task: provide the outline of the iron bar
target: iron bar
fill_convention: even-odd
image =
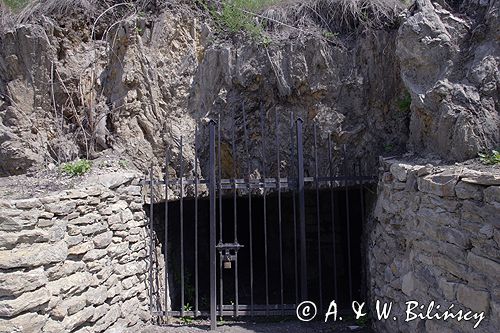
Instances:
[[[244,136],[245,144],[245,151],[247,158],[247,164],[248,186],[248,209],[249,231],[249,241],[250,275],[250,313],[252,317],[253,315],[254,296],[253,289],[253,283],[254,285],[253,276],[253,244],[252,221],[252,197],[250,181],[251,173],[251,160],[249,152],[249,148],[246,117],[245,107],[244,104],[242,105],[243,117]]]
[[[183,214],[184,210],[183,203],[184,190],[183,183],[184,170],[183,151],[183,138],[181,135],[180,140],[180,152],[179,156],[180,172],[180,203],[179,207],[180,213],[180,245],[181,265],[180,269],[181,277],[181,316],[183,316],[184,309],[185,305],[185,287],[184,264],[184,231]]]
[[[348,262],[349,296],[349,300],[350,304],[353,300],[352,295],[352,278],[351,255],[350,222],[349,205],[349,195],[347,177],[344,182],[345,188],[346,219],[347,239],[347,246]],[[344,168],[344,175],[348,175],[347,153],[347,149],[345,143],[343,146],[343,152],[344,162],[343,160]]]
[[[216,184],[215,167],[215,124],[212,119],[209,124],[209,191],[210,205],[209,209],[210,221],[210,295],[210,316],[211,330],[216,330],[216,287],[216,276],[217,272],[216,263],[217,260],[216,255],[216,211],[215,194],[216,196],[215,188]]]
[[[235,131],[236,131],[236,122],[235,113],[233,110],[232,138],[232,144],[233,176],[235,180],[237,177],[237,159]],[[237,230],[237,194],[236,181],[233,184],[233,208],[234,230],[234,243],[236,244],[238,243]],[[238,317],[239,294],[238,275],[238,259],[237,256],[234,263],[235,265],[234,277],[235,289],[235,295],[234,316]]]
[[[263,191],[263,212],[264,234],[264,246],[265,268],[265,297],[266,305],[270,304],[269,303],[269,289],[268,266],[268,258],[267,235],[267,204],[266,195],[267,193],[265,185]],[[261,138],[261,146],[262,168],[262,178],[266,180],[266,162],[265,153],[266,139],[265,135],[264,114],[263,105],[261,101],[260,106],[260,116]]]
[[[153,186],[151,182],[150,187],[150,206],[149,223],[149,242],[150,246],[149,253],[149,281],[150,295],[149,293],[150,301],[150,310],[152,314],[155,311],[153,303],[153,295],[154,291],[153,284],[153,242],[154,244],[153,237],[153,230],[154,198],[153,200],[154,195]],[[150,170],[150,179],[152,180],[154,176],[153,173],[153,163],[151,163]]]
[[[221,183],[222,175],[222,162],[221,164],[222,159],[221,154],[222,156],[221,143],[221,126],[220,113],[218,119],[218,166],[217,164],[218,170],[218,187],[219,209],[219,244],[222,244],[223,234],[223,230],[222,223],[223,225],[222,217],[223,219],[222,212],[222,187]],[[220,316],[222,320],[223,312],[222,314],[223,295],[223,277],[222,260],[219,259],[220,263],[219,268],[219,292],[220,312],[219,316]]]
[[[318,177],[319,177],[318,162],[317,132],[316,122],[313,126],[314,146],[314,156],[315,172],[316,204],[316,208],[317,230],[317,240],[318,262],[318,275],[320,306],[320,310],[323,310],[323,302],[322,279],[322,267],[321,244],[321,234],[320,211],[319,184]]]
[[[332,228],[332,246],[333,268],[334,295],[334,299],[338,300],[338,294],[337,273],[336,250],[336,244],[335,221],[335,215],[334,194],[332,181],[329,182],[330,194],[331,220]],[[333,176],[333,168],[332,153],[331,132],[328,137],[329,165],[329,177],[332,178]]]
[[[293,219],[293,225],[294,235],[293,239],[294,245],[294,272],[295,296],[295,300],[296,304],[299,304],[299,299],[298,276],[298,260],[297,237],[297,220],[296,215],[297,211],[296,202],[296,194],[295,187],[291,187],[292,189],[292,197]],[[290,124],[290,138],[291,142],[290,149],[291,149],[290,156],[290,160],[293,161],[295,160],[294,133],[294,115],[295,114],[291,113]],[[292,161],[290,164],[291,168],[290,169],[290,178],[293,178],[294,170]]]
[[[298,188],[297,188],[299,196],[299,219],[300,241],[300,252],[301,260],[300,264],[301,276],[301,300],[303,301],[308,299],[307,282],[307,271],[306,240],[305,210],[304,185],[304,175],[303,152],[303,135],[302,130],[303,120],[299,117],[296,121],[297,139],[297,164]]]
[[[280,276],[280,300],[284,316],[284,310],[283,306],[284,302],[284,292],[283,269],[283,248],[282,225],[281,193],[280,170],[281,166],[280,155],[280,143],[279,132],[278,113],[279,112],[275,111],[275,123],[276,147],[277,169],[277,176],[276,180],[278,195],[278,216],[279,238],[279,254]]]
[[[169,147],[166,148],[165,163],[165,174],[164,178],[165,184],[165,192],[164,215],[164,278],[165,298],[164,303],[165,301],[165,310],[168,311],[168,288],[167,289],[168,283],[168,202],[169,170],[168,170],[170,159],[169,151]],[[169,324],[169,317],[167,311],[166,316],[166,320]]]
[[[195,311],[196,317],[199,310],[199,286],[198,255],[198,194],[199,188],[198,159],[198,124],[196,124],[195,127],[194,153],[195,164],[194,167],[195,171],[194,173],[195,179],[194,188],[195,194],[194,203],[195,207],[194,218],[194,233],[195,242],[194,246],[195,256]]]

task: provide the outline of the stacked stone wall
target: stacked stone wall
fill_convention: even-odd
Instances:
[[[500,332],[500,326],[500,185],[500,173],[497,167],[477,172],[460,165],[435,167],[391,160],[382,161],[384,171],[380,178],[373,224],[369,234],[368,253],[371,308],[375,319],[373,323],[378,332]],[[455,313],[460,309],[484,314],[484,318],[477,328],[472,328],[478,320],[430,319],[425,315],[432,301],[436,302],[430,314],[442,313],[452,305],[451,311]],[[382,303],[394,304],[388,320],[377,320],[376,307],[377,299]],[[420,305],[413,313],[422,313],[426,318],[406,321],[414,316],[407,312],[409,301],[416,301]]]
[[[123,332],[140,327],[150,320],[147,282],[148,258],[148,235],[147,224],[139,182],[129,175],[116,174],[102,177],[100,183],[36,198],[0,201],[0,332],[74,332],[83,333],[106,332]]]

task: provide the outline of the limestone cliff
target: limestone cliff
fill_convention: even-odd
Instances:
[[[378,155],[410,151],[426,154],[432,153],[444,159],[461,160],[475,157],[478,151],[496,147],[499,141],[498,88],[498,1],[464,1],[459,5],[445,8],[437,2],[419,0],[394,24],[378,29],[343,31],[334,40],[306,34],[270,32],[271,42],[265,44],[238,34],[229,36],[216,29],[210,16],[192,2],[176,1],[160,6],[141,1],[134,12],[119,6],[105,12],[74,8],[35,8],[19,17],[18,23],[5,29],[0,36],[0,171],[1,175],[17,174],[80,157],[94,158],[104,153],[131,157],[136,167],[143,170],[151,162],[161,166],[167,148],[176,156],[178,139],[182,134],[189,144],[184,157],[193,160],[193,136],[195,124],[220,115],[225,127],[229,127],[234,113],[239,120],[243,103],[258,141],[258,118],[260,104],[264,107],[266,123],[273,127],[275,113],[286,123],[291,112],[304,118],[306,123],[306,146],[310,140],[310,125],[316,121],[323,137],[331,134],[336,147],[347,142],[354,157],[374,162]],[[288,128],[284,127],[282,137],[289,137]]]

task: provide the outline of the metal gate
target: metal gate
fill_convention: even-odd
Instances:
[[[331,135],[323,143],[318,143],[317,126],[313,124],[311,136],[313,176],[304,176],[304,121],[300,118],[294,119],[293,113],[288,121],[280,122],[277,112],[273,126],[266,126],[266,117],[262,105],[259,110],[261,163],[260,174],[256,175],[251,165],[250,146],[250,136],[247,115],[243,107],[238,119],[243,137],[237,137],[237,117],[233,113],[229,148],[232,159],[232,175],[223,179],[223,174],[220,119],[203,124],[209,128],[202,131],[196,126],[194,145],[194,177],[185,177],[184,142],[182,136],[178,145],[178,159],[172,161],[167,150],[163,179],[155,178],[152,165],[149,173],[151,178],[144,184],[149,184],[151,193],[150,218],[150,255],[149,278],[151,311],[153,315],[167,317],[175,316],[210,317],[211,329],[215,329],[217,316],[230,316],[291,315],[301,301],[308,300],[308,265],[307,252],[312,248],[306,244],[306,212],[305,197],[307,193],[316,198],[315,213],[317,221],[315,252],[318,257],[315,270],[319,271],[315,290],[319,291],[319,308],[323,309],[323,291],[324,283],[330,284],[332,300],[337,297],[336,226],[334,209],[343,210],[347,242],[347,263],[349,301],[353,300],[353,283],[352,279],[350,215],[348,190],[359,188],[361,215],[364,219],[364,184],[373,184],[376,180],[375,174],[367,175],[367,170],[375,168],[363,165],[358,161],[349,161],[346,146],[341,146],[341,163],[334,163]],[[152,268],[156,259],[153,220],[154,213],[153,194],[154,186],[165,185],[164,220],[164,286],[169,285],[169,250],[167,244],[170,224],[174,223],[179,226],[178,234],[180,258],[179,277],[169,288],[178,288],[180,303],[177,308],[167,309],[167,290],[163,294],[153,287],[160,274]],[[195,242],[187,245],[194,248],[194,272],[188,272],[194,276],[194,305],[187,307],[185,299],[186,289],[185,252],[188,247],[185,243],[185,204],[187,187],[191,188],[191,196],[194,201],[194,235],[188,235]],[[199,277],[200,257],[199,238],[200,213],[209,215],[209,249],[208,258],[209,274]],[[331,235],[322,234],[320,228],[320,190],[330,192],[331,226]],[[325,282],[321,271],[323,261],[321,241],[326,237],[331,237],[333,278]],[[291,213],[286,224],[288,234],[292,233],[293,251],[283,252],[283,214],[282,199],[284,194],[288,195]],[[228,195],[232,198],[232,228],[234,232],[231,238],[223,236],[223,198]],[[293,263],[287,270],[292,272],[294,298],[292,302],[284,302],[284,258]],[[277,278],[279,302],[270,302],[269,266],[280,266]],[[269,224],[275,224],[278,234],[278,254],[273,253],[279,262],[269,262]],[[169,205],[168,188],[175,188],[179,191],[177,208],[179,212],[177,221],[169,221]],[[263,252],[264,268],[263,286],[257,286],[254,269],[256,249]],[[249,283],[245,286],[247,297],[245,304],[240,304],[239,270],[244,266]],[[227,272],[233,271],[231,285],[235,299],[229,304],[224,304],[224,284],[227,280]],[[209,302],[203,310],[200,306],[200,282],[209,279]],[[263,248],[255,249],[253,227],[257,223],[263,223]],[[318,149],[320,145],[327,153],[327,175],[320,175]],[[334,193],[340,189],[345,189],[344,207],[334,207]],[[200,169],[199,152],[203,145],[208,146],[208,165]],[[242,209],[247,211],[248,225],[246,231],[238,227],[238,217]],[[200,195],[208,193],[208,211],[200,211]],[[255,304],[256,287],[265,294],[263,304]],[[260,201],[261,216],[256,217],[252,206],[257,196]],[[290,135],[286,138],[280,137],[279,127],[288,126]],[[169,167],[176,164],[177,178],[169,178]],[[268,210],[277,210],[277,220],[268,221]],[[237,141],[243,144],[243,156],[237,156]],[[270,175],[268,165],[275,163],[274,175]],[[269,194],[274,196],[274,207],[269,207]],[[242,251],[246,251],[244,263],[238,259]],[[284,155],[282,145],[286,141],[290,144]],[[239,239],[243,234],[248,243],[240,244]],[[236,161],[244,161],[244,167],[238,169]],[[282,155],[288,156],[288,164],[284,166]],[[270,134],[270,127],[274,127],[274,135]],[[205,173],[205,177],[199,176],[199,170]],[[265,157],[272,154],[274,161]],[[242,208],[242,197],[245,203]]]

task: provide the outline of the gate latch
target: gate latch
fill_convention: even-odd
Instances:
[[[217,246],[215,247],[219,250],[220,259],[223,264],[224,269],[231,269],[232,267],[232,261],[236,261],[237,257],[237,253],[240,248],[244,247],[244,246],[236,242],[237,243],[225,243],[219,242]]]

